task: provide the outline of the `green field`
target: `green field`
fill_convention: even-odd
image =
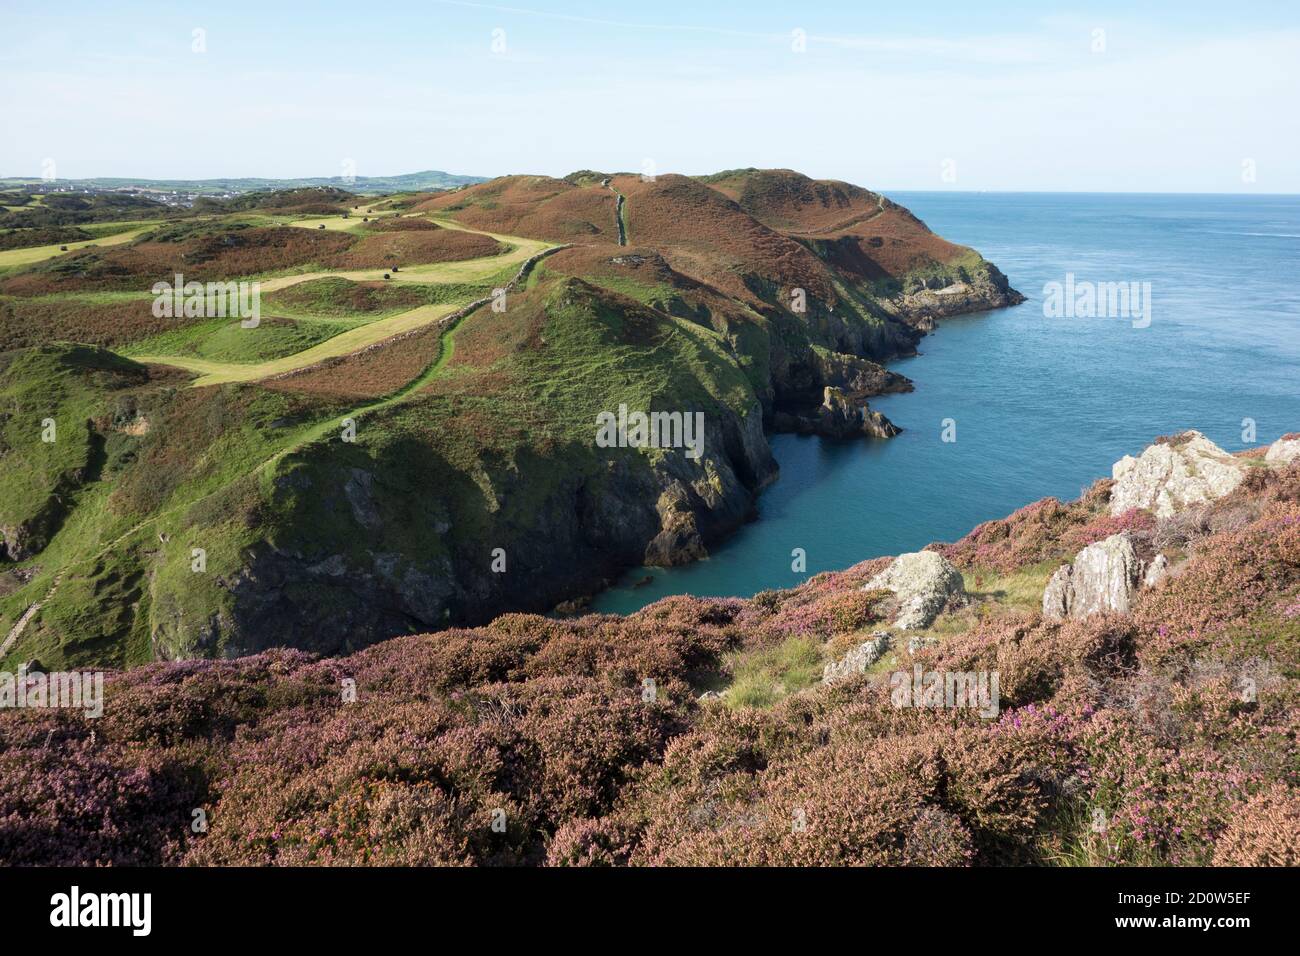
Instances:
[[[528,259],[553,246],[548,243],[512,236],[485,233],[504,245],[507,252],[478,259],[414,266],[389,274],[388,282],[449,285],[465,290],[462,298],[420,306],[352,328],[335,330],[304,348],[260,360],[252,347],[225,340],[210,349],[194,347],[189,333],[177,333],[156,340],[161,348],[144,347],[131,353],[139,362],[172,365],[198,374],[192,385],[198,387],[234,382],[250,382],[312,366],[329,359],[353,353],[434,322],[479,297],[473,293],[472,284],[516,270]],[[359,282],[385,280],[385,269],[348,271],[317,271],[273,278],[261,283],[262,292],[273,293],[304,283],[336,278]],[[263,334],[261,329],[241,329],[236,322],[223,327],[231,336]],[[315,219],[292,224],[311,229]],[[305,343],[316,336],[304,333],[300,339]],[[278,333],[276,342],[287,340],[287,333]]]

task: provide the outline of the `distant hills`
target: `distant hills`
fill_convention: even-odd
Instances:
[[[58,179],[56,184],[62,187],[94,190],[131,188],[162,192],[180,192],[198,195],[216,195],[320,186],[330,186],[361,194],[375,194],[410,191],[430,191],[486,182],[484,177],[454,175],[443,171],[427,170],[403,175],[371,177],[314,177],[281,179],[259,178],[243,178],[184,180],[165,180],[103,177],[84,179]],[[43,186],[47,188],[53,183],[35,177],[0,177],[0,189],[12,189],[27,186]]]

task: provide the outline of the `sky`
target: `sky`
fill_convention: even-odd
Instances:
[[[520,1],[520,6],[427,0],[161,3],[0,0],[0,176],[193,178],[388,175],[430,169],[484,176],[524,172],[560,176],[577,169],[698,174],[738,167],[784,167],[882,190],[1012,190],[1296,193],[1300,186],[1300,5],[1292,1],[1053,4],[1006,2],[727,3],[671,0],[650,3]]]

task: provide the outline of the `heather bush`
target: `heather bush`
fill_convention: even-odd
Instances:
[[[1292,788],[1279,784],[1274,784],[1250,798],[1239,809],[1215,849],[1213,863],[1223,866],[1300,866],[1300,799]]]
[[[1006,518],[984,522],[956,543],[930,546],[962,569],[985,568],[1002,574],[1055,558],[1068,559],[1082,547],[1116,532],[1106,529],[1124,530],[1128,528],[1149,526],[1147,519],[1132,513],[1120,518],[1110,518],[1101,511],[1109,497],[1110,481],[1099,481],[1085,491],[1079,500],[1066,505],[1055,498],[1047,498],[1023,507]]]
[[[0,754],[0,860],[9,865],[143,865],[176,864],[182,857],[191,820],[191,808],[200,805],[202,789],[198,768],[164,752],[112,746],[91,737],[86,722],[78,717],[23,713],[6,718],[6,730],[25,723],[19,734],[26,746],[6,741]]]

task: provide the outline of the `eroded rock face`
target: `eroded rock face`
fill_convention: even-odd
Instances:
[[[1282,465],[1289,464],[1300,458],[1300,435],[1295,434],[1284,436],[1272,444],[1265,455],[1265,461],[1274,465]]]
[[[884,589],[894,592],[899,599],[900,607],[894,621],[895,626],[903,630],[927,628],[952,600],[965,600],[964,583],[960,572],[945,558],[935,552],[924,551],[899,555],[885,571],[871,579],[862,589],[867,591]]]
[[[836,386],[824,386],[822,405],[805,412],[778,411],[774,416],[773,424],[778,430],[806,434],[813,434],[835,439],[846,439],[865,435],[877,438],[890,438],[902,431],[882,413],[870,409],[867,401],[862,397],[849,394]]]
[[[840,389],[828,385],[824,390],[823,403],[819,411],[820,425],[819,433],[833,437],[847,437],[864,434],[879,438],[889,438],[899,433],[899,429],[881,413],[870,410],[865,401],[855,402]]]
[[[1043,599],[1043,615],[1050,618],[1081,617],[1103,611],[1126,613],[1130,611],[1133,597],[1142,581],[1145,569],[1126,533],[1119,533],[1087,547],[1077,554],[1073,563],[1057,570],[1048,583]]]
[[[830,683],[842,680],[864,671],[882,657],[891,645],[891,635],[887,632],[876,632],[871,639],[858,645],[847,653],[841,660],[826,664],[823,673],[823,682]]]
[[[1148,509],[1158,517],[1168,517],[1187,505],[1201,503],[1221,497],[1233,491],[1244,479],[1247,467],[1242,461],[1229,455],[1199,432],[1190,430],[1174,439],[1149,446],[1136,458],[1127,455],[1113,466],[1112,475],[1116,482],[1111,493],[1110,511],[1114,516],[1132,509]]]

